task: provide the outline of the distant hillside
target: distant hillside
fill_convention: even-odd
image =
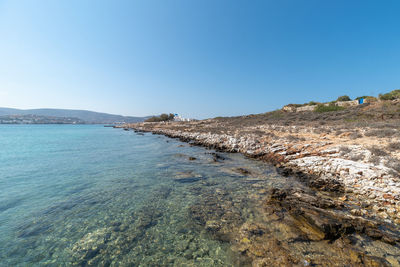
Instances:
[[[76,118],[81,120],[87,123],[112,124],[119,123],[130,123],[141,122],[150,117],[137,117],[125,116],[103,113],[96,112],[84,110],[55,109],[31,109],[25,110],[9,108],[0,108],[0,116],[15,115],[35,115],[40,116],[59,117],[63,117]]]
[[[77,118],[65,117],[60,117],[44,116],[34,115],[28,114],[30,115],[6,115],[0,116],[0,124],[85,124],[85,122],[84,121]]]

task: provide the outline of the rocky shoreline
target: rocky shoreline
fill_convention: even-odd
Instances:
[[[187,130],[175,129],[174,123],[139,123],[122,126],[126,128],[131,128],[138,132],[150,132],[163,135],[196,145],[202,146],[228,152],[238,152],[250,157],[272,163],[276,166],[283,175],[294,175],[312,187],[325,191],[345,193],[343,198],[351,200],[351,204],[358,204],[351,212],[356,215],[369,216],[376,216],[388,222],[400,223],[400,180],[393,170],[387,167],[366,162],[359,162],[349,159],[355,156],[372,154],[366,149],[356,145],[350,146],[350,153],[344,157],[341,152],[344,146],[335,144],[325,138],[315,139],[311,142],[301,141],[292,142],[284,138],[262,138],[251,133],[239,136],[208,132],[196,132],[194,123],[188,123],[184,125]],[[269,126],[272,130],[275,126]],[[181,127],[182,124],[175,124]]]
[[[260,221],[244,221],[235,213],[232,205],[238,201],[230,199],[228,192],[208,192],[206,187],[193,185],[204,194],[199,202],[191,207],[189,213],[193,222],[198,224],[215,239],[231,244],[231,250],[247,259],[237,265],[268,266],[272,264],[280,266],[400,266],[400,231],[399,182],[394,170],[381,164],[374,164],[368,161],[374,155],[364,147],[344,142],[339,143],[324,133],[310,136],[307,126],[285,134],[292,126],[265,125],[238,129],[236,125],[224,127],[213,120],[196,122],[140,123],[120,126],[127,130],[133,130],[140,135],[146,132],[178,139],[191,145],[209,148],[217,151],[210,153],[215,164],[224,164],[225,160],[219,152],[241,153],[248,157],[274,164],[279,175],[300,181],[301,187],[288,184],[286,188],[270,188],[266,190],[262,183],[253,185],[260,191],[249,197],[254,200]],[[193,173],[177,174],[176,181],[197,184],[200,179]],[[257,176],[244,166],[232,170],[251,180]],[[196,161],[196,158],[188,157],[188,161]],[[353,160],[365,157],[363,161]]]

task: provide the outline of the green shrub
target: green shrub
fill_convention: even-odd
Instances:
[[[388,93],[384,94],[379,94],[379,99],[384,100],[392,100],[400,98],[400,89],[395,89],[397,90],[394,90]]]
[[[305,105],[307,104],[289,104],[285,106],[290,107],[295,107],[295,108],[304,106]]]
[[[358,100],[362,98],[366,101],[371,103],[372,102],[376,102],[377,100],[377,98],[373,96],[360,96],[354,99],[357,100]]]
[[[360,96],[354,99],[357,100],[358,100],[362,98],[365,100],[366,99],[375,99],[376,101],[376,97],[372,96]]]
[[[284,112],[281,111],[283,110],[276,110],[272,111],[264,114],[267,115],[272,118],[280,118],[284,116]]]
[[[336,106],[333,104],[328,105],[330,106],[321,105],[323,104],[319,104],[315,107],[314,111],[317,112],[321,113],[325,112],[329,112],[336,111],[344,110],[345,108],[340,106]]]
[[[337,101],[351,101],[351,98],[349,96],[345,95],[339,97],[338,96]]]
[[[378,101],[377,100],[377,98],[372,96],[367,96],[365,99],[366,101],[370,103]]]
[[[175,117],[174,114],[170,113],[169,115],[167,114],[162,114],[159,116],[154,116],[144,121],[147,122],[157,122],[168,121],[172,121],[174,118]]]
[[[307,104],[310,105],[317,105],[318,103],[314,101],[311,101]]]

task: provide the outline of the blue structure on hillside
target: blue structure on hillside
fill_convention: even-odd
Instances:
[[[364,102],[364,98],[360,98],[358,101],[358,104],[363,104]]]

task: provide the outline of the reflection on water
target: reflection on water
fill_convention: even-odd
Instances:
[[[12,177],[26,176],[33,189],[26,185],[15,185],[27,191],[22,193],[15,190],[13,195],[1,192],[0,218],[1,222],[0,259],[4,265],[51,265],[136,266],[244,266],[254,264],[262,266],[277,262],[284,264],[305,265],[322,263],[327,255],[338,262],[342,256],[344,263],[351,262],[348,255],[342,255],[349,244],[335,244],[318,237],[318,233],[299,235],[296,223],[284,210],[269,213],[265,205],[272,188],[298,188],[308,190],[293,179],[279,176],[273,168],[265,164],[247,159],[238,154],[221,154],[224,159],[215,160],[215,156],[203,148],[183,146],[177,141],[151,135],[138,136],[131,132],[93,126],[83,126],[76,128],[69,127],[59,132],[58,128],[35,128],[39,137],[48,132],[67,136],[50,148],[57,150],[53,160],[60,164],[59,172],[54,172],[54,166],[48,165],[49,169],[29,167],[37,180],[29,178],[26,173],[20,174],[11,163],[0,171],[8,177],[0,181],[5,188],[13,186]],[[352,240],[356,246],[365,248],[364,254],[387,258],[390,264],[398,263],[399,248],[384,242],[371,240],[361,235],[355,234]],[[81,157],[81,160],[66,166],[69,157]],[[68,137],[74,139],[76,143],[63,144]],[[46,158],[43,147],[37,152]],[[39,191],[34,183],[40,181]],[[354,257],[363,257],[356,251]],[[10,175],[11,167],[16,173]],[[20,128],[17,134],[23,135]],[[6,154],[2,154],[6,162]]]

